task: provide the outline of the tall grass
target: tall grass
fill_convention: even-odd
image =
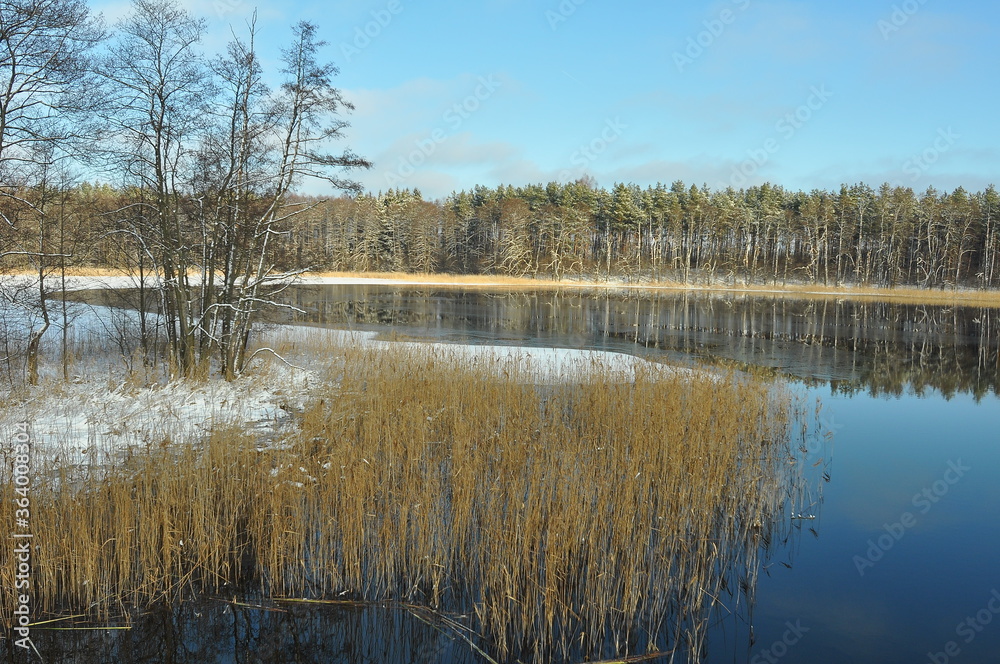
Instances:
[[[675,649],[700,652],[711,613],[721,601],[729,610],[751,599],[760,557],[788,527],[805,481],[794,439],[799,431],[791,397],[773,384],[749,376],[691,375],[639,369],[626,378],[595,362],[552,384],[533,384],[530,370],[516,359],[470,360],[439,350],[326,348],[335,357],[322,392],[303,414],[297,432],[282,444],[263,446],[250,435],[232,427],[213,431],[201,445],[153,445],[114,465],[52,471],[37,477],[32,496],[34,602],[45,614],[79,610],[104,618],[164,600],[174,601],[199,593],[262,591],[267,596],[346,597],[371,601],[396,600],[470,614],[489,649],[501,658],[542,659]],[[8,546],[0,552],[0,612],[11,623],[14,563]],[[13,490],[7,481],[0,505],[2,523],[13,523]]]

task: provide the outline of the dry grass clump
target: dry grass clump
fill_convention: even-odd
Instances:
[[[35,616],[58,613],[66,609],[87,610],[95,619],[104,620],[135,607],[182,597],[191,589],[214,591],[255,571],[242,565],[251,553],[246,530],[248,511],[255,507],[253,498],[273,485],[255,464],[257,453],[243,434],[228,428],[212,433],[202,446],[172,445],[170,439],[141,451],[130,451],[130,457],[114,466],[64,467],[54,473],[36,476],[30,492],[33,554],[31,580]],[[4,484],[2,518],[13,524],[14,513],[6,508],[14,497],[12,485]],[[13,568],[3,553],[3,594],[13,588]],[[8,623],[11,602],[3,606]]]
[[[260,590],[273,596],[344,597],[425,604],[441,611],[470,612],[489,649],[500,657],[544,660],[558,654],[591,656],[679,648],[699,653],[712,607],[725,594],[730,610],[753,592],[759,560],[801,490],[801,463],[794,463],[792,400],[775,386],[755,378],[686,375],[639,370],[627,381],[592,362],[570,381],[541,386],[510,378],[524,371],[515,360],[462,359],[444,351],[328,349],[338,354],[326,392],[303,413],[300,429],[286,444],[262,448],[249,435],[230,429],[213,432],[202,446],[154,446],[115,466],[37,478],[33,501],[35,603],[47,613],[77,608],[102,616],[195,592]],[[8,546],[0,555],[3,619],[10,625],[14,566]],[[11,484],[6,483],[0,519],[13,521]]]
[[[275,497],[290,522],[299,523],[324,510],[328,520],[323,526],[279,535],[267,568],[284,570],[282,590],[290,593],[312,582],[320,594],[346,588],[363,597],[419,599],[446,608],[473,602],[478,619],[505,657],[513,651],[542,653],[575,646],[597,655],[612,641],[617,646],[672,647],[684,637],[696,649],[704,633],[705,609],[727,584],[751,586],[763,530],[781,507],[789,487],[789,401],[767,385],[747,378],[639,373],[629,382],[611,380],[601,366],[581,367],[581,381],[542,388],[495,377],[517,372],[516,366],[461,366],[433,352],[420,355],[364,351],[346,360],[337,392],[307,413],[303,427],[302,458],[312,462],[305,472],[315,479],[312,491],[298,493],[299,502]],[[657,643],[667,626],[673,630],[673,643]]]

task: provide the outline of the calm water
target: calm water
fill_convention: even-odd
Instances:
[[[673,294],[633,296],[592,293],[493,293],[354,286],[297,288],[288,298],[306,312],[296,322],[382,331],[387,336],[441,341],[602,349],[676,362],[712,361],[768,367],[789,378],[805,396],[822,398],[824,426],[834,432],[830,473],[819,518],[792,540],[787,555],[772,560],[761,577],[751,615],[753,643],[746,617],[721,621],[710,636],[706,661],[842,663],[1000,662],[1000,357],[1000,311],[966,308]],[[169,653],[169,661],[379,661],[398,662],[476,661],[467,648],[406,612],[301,610],[281,614],[209,605],[197,608],[202,618],[182,613],[149,618],[146,637],[105,635],[101,653],[118,652],[106,661],[160,661],[149,654]],[[144,657],[142,644],[157,646]]]
[[[996,353],[1000,336],[1000,310],[835,301],[781,300],[728,295],[686,295],[669,292],[635,295],[577,292],[501,293],[401,289],[368,286],[300,287],[287,300],[308,313],[293,316],[294,321],[385,331],[437,341],[601,349],[675,361],[720,359],[773,368],[790,376],[848,391],[901,394],[913,389],[936,388],[948,396],[967,391],[977,396],[1000,392],[1000,362]]]

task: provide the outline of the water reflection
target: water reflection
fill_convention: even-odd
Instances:
[[[82,629],[63,631],[32,630],[32,639],[45,662],[79,663],[110,662],[159,662],[171,664],[313,662],[354,664],[360,662],[391,662],[401,664],[432,662],[472,663],[480,661],[462,640],[449,634],[431,621],[401,608],[366,606],[329,606],[286,603],[260,608],[227,602],[183,602],[173,609],[161,607],[134,617],[130,630]],[[17,648],[7,639],[2,646],[6,660],[13,661]]]
[[[771,368],[792,377],[827,383],[846,394],[862,390],[877,394],[897,394],[934,388],[947,396],[962,392],[978,396],[1000,392],[1000,354],[1000,311],[994,309],[842,300],[785,299],[733,294],[697,294],[662,291],[623,293],[566,291],[488,292],[353,285],[349,286],[301,286],[289,291],[287,300],[306,312],[292,315],[295,322],[383,330],[390,325],[397,334],[451,342],[570,347],[609,350],[677,360],[692,358],[728,361]]]
[[[835,482],[825,485],[822,521],[799,522],[791,542],[778,535],[787,555],[763,563],[753,610],[712,620],[707,661],[771,661],[791,622],[811,629],[781,661],[900,663],[923,661],[955,637],[955,624],[981,607],[997,584],[994,559],[1000,535],[997,519],[988,519],[1000,503],[996,478],[1000,455],[996,440],[1000,399],[985,394],[998,391],[998,310],[841,301],[793,301],[726,295],[563,293],[464,293],[454,290],[340,286],[299,288],[289,295],[309,314],[297,319],[314,324],[382,330],[391,324],[396,334],[450,341],[589,347],[650,356],[720,358],[766,366],[823,386],[806,391],[823,396],[825,416],[838,431]],[[864,577],[852,561],[906,511],[914,511],[912,496],[938,479],[952,459],[960,459],[974,469]],[[393,616],[390,629],[379,631],[387,613],[377,613],[365,629],[353,627],[356,638],[397,640],[401,649],[410,637],[393,625],[410,619],[413,630],[421,629],[412,615]],[[427,630],[424,658],[430,661],[477,661],[466,645],[434,640]],[[963,661],[995,661],[1000,648],[996,632],[986,629],[970,644],[962,644]],[[218,648],[228,653],[207,661],[266,661],[259,655],[234,652],[233,624],[213,621],[222,636]],[[352,659],[315,650],[317,661],[382,661],[383,653],[357,642]],[[49,650],[51,661],[110,661],[94,637],[65,632],[81,642],[94,640],[93,657],[59,657],[73,649]],[[286,624],[267,615],[276,631],[258,632],[263,640],[285,638],[280,632]],[[135,661],[200,661],[193,656],[169,659],[156,653]],[[297,622],[311,627],[325,619],[321,610]],[[340,639],[335,633],[299,638],[302,643]],[[854,393],[895,394],[908,391],[917,393],[896,399]],[[108,636],[142,641],[138,634]],[[443,642],[450,650],[432,651]]]

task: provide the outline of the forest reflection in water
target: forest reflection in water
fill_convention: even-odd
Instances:
[[[410,359],[387,347],[347,350],[338,385],[306,416],[297,444],[272,451],[273,463],[263,463],[257,453],[231,473],[256,496],[271,496],[248,522],[267,524],[276,513],[284,516],[278,538],[259,538],[257,560],[277,565],[260,573],[275,584],[267,594],[329,597],[355,592],[359,599],[397,598],[441,608],[422,616],[410,606],[381,606],[386,622],[372,643],[403,638],[393,634],[400,608],[442,630],[446,612],[465,614],[450,624],[467,631],[500,661],[575,661],[656,650],[684,652],[696,662],[706,644],[707,630],[728,613],[747,621],[761,564],[786,559],[788,542],[810,526],[818,506],[820,461],[808,442],[824,438],[808,410],[784,400],[781,387],[745,377],[679,373],[660,381],[650,368],[621,383],[597,370],[591,379],[562,386],[525,384],[497,378],[494,364],[468,374],[450,367],[441,348]],[[94,639],[114,661],[147,661],[141,649],[160,638],[163,652],[209,651],[216,645],[215,611],[202,610],[204,631],[186,630],[184,605],[157,623],[156,613],[137,617],[132,631]],[[192,478],[216,477],[215,468],[230,468],[231,444],[217,444],[206,471]],[[200,468],[196,458],[167,473],[170,478]],[[329,640],[342,638],[336,618],[317,629],[333,631]],[[344,354],[344,348],[320,346],[315,357]],[[83,643],[56,656],[64,661],[91,646]],[[152,458],[135,481],[166,464]],[[187,493],[181,492],[173,511],[187,514]],[[410,661],[403,655],[372,656],[379,661]],[[280,655],[263,650],[258,661],[280,661]],[[286,467],[295,481],[276,481]],[[303,477],[316,486],[303,492]],[[234,615],[231,631],[241,629]]]
[[[623,382],[597,365],[577,383],[539,386],[516,381],[516,358],[499,367],[492,361],[466,367],[438,347],[416,352],[391,343],[387,349],[316,348],[346,355],[339,382],[303,414],[300,432],[268,450],[254,437],[213,436],[205,445],[176,452],[162,445],[76,487],[66,482],[37,493],[32,502],[42,524],[57,524],[57,508],[95,537],[88,547],[84,532],[37,532],[44,548],[34,571],[38,579],[77,578],[77,560],[92,555],[84,588],[40,582],[39,606],[60,607],[56,622],[69,611],[86,610],[77,598],[91,584],[111,594],[111,607],[157,605],[162,597],[188,597],[186,590],[246,594],[260,581],[270,605],[286,606],[281,597],[358,598],[350,608],[381,608],[384,624],[347,634],[335,613],[315,629],[331,631],[318,645],[342,641],[352,648],[381,648],[411,634],[396,634],[401,609],[489,661],[585,661],[657,650],[699,662],[711,626],[732,613],[746,621],[762,564],[788,555],[788,541],[797,537],[819,508],[821,463],[812,463],[810,439],[824,439],[809,411],[775,383],[751,378],[646,370]],[[236,614],[201,608],[190,627],[188,605],[175,603],[170,619],[140,614],[129,631],[98,629],[87,636],[58,634],[41,647],[61,662],[98,650],[111,662],[149,661],[145,648],[161,640],[154,652],[212,661],[221,633],[259,661],[289,661],[268,642],[258,650],[252,622],[243,627]],[[259,630],[288,629],[276,642],[300,647],[299,626],[268,621]],[[415,645],[433,661],[447,661],[437,640],[426,648],[422,631]],[[372,655],[373,661],[412,661],[405,650]],[[302,661],[328,661],[332,654],[301,654]],[[145,595],[150,578],[165,590]],[[239,557],[237,582],[227,551]],[[94,544],[113,540],[114,550]]]
[[[293,322],[383,331],[391,326],[395,334],[443,342],[549,346],[619,351],[667,361],[701,360],[730,362],[773,369],[786,376],[827,384],[846,393],[898,394],[935,388],[946,396],[961,392],[978,396],[1000,392],[1000,310],[992,308],[907,304],[890,301],[778,298],[747,294],[662,291],[582,291],[578,290],[490,291],[362,285],[301,286],[288,290],[285,300],[305,312],[288,315]]]
[[[302,287],[288,291],[289,300],[306,312],[293,318],[304,325],[373,330],[384,338],[421,339],[447,342],[603,349],[672,362],[694,359],[774,368],[779,373],[823,386],[802,391],[807,394],[841,392],[824,401],[824,425],[837,429],[837,472],[820,519],[788,522],[774,533],[773,557],[764,556],[762,590],[748,620],[741,609],[732,621],[713,615],[708,639],[709,661],[753,662],[785,633],[787,620],[803,619],[811,637],[796,645],[794,660],[817,662],[860,661],[912,662],[950,633],[950,626],[937,631],[935,624],[976,606],[981,589],[983,562],[997,533],[975,516],[984,505],[995,504],[995,484],[971,478],[934,508],[935,520],[923,523],[881,568],[898,580],[885,587],[858,576],[850,556],[865,553],[866,541],[882,532],[882,513],[897,516],[900,496],[905,504],[946,459],[961,458],[978,469],[994,463],[993,440],[998,372],[998,310],[830,299],[781,299],[735,294],[588,291],[470,292],[447,288],[380,286]],[[213,640],[215,631],[224,635],[216,644],[196,644],[205,657],[177,661],[481,661],[466,644],[444,637],[404,609],[369,606],[360,610],[373,621],[349,633],[354,655],[331,655],[320,647],[289,658],[265,649],[259,654],[234,655],[233,622],[211,621],[209,630],[170,638]],[[320,634],[290,637],[295,643],[338,642],[341,608],[310,608],[312,618],[293,623]],[[898,622],[857,638],[866,613],[851,611],[855,622],[841,622],[842,608],[885,602]],[[106,635],[106,639],[142,641],[142,630],[155,629],[172,623],[135,621],[132,634]],[[286,638],[275,631],[290,625],[268,614],[261,622],[260,639]],[[930,566],[947,584],[912,584]],[[74,661],[161,661],[161,657],[134,658],[78,659]],[[827,438],[815,429],[805,432],[807,446]],[[393,639],[401,641],[391,654],[377,649]],[[991,643],[984,634],[973,645],[987,651]],[[899,399],[874,397],[902,392],[916,393]],[[408,647],[410,638],[424,645],[418,653]],[[810,462],[827,454],[809,449]],[[912,462],[896,463],[902,453]]]
[[[299,603],[270,604],[266,606],[209,600],[197,602],[182,602],[171,608],[163,606],[134,617],[130,629],[111,630],[96,628],[62,631],[32,630],[32,638],[43,661],[67,664],[105,662],[196,664],[243,662],[322,662],[350,664],[358,662],[392,662],[398,664],[445,661],[460,664],[480,661],[465,643],[452,637],[431,622],[401,607],[387,608],[380,606],[328,606]],[[8,640],[3,646],[9,659],[16,650]]]

